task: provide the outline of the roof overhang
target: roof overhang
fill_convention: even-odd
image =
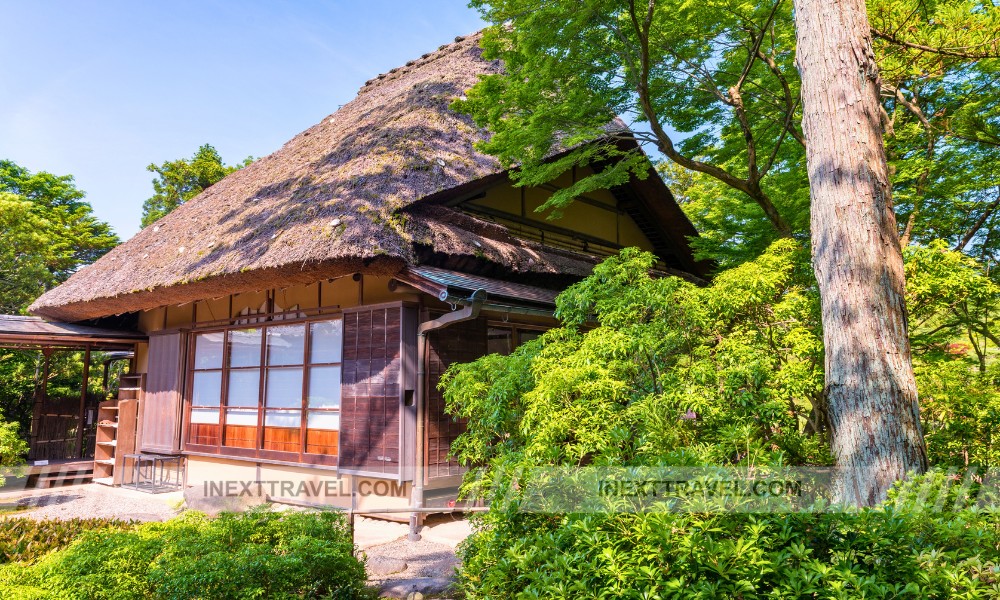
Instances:
[[[36,317],[13,315],[0,315],[0,348],[30,350],[53,349],[62,349],[67,350],[89,348],[96,350],[132,350],[137,342],[147,341],[147,336],[139,332],[118,330],[71,323],[48,321]]]

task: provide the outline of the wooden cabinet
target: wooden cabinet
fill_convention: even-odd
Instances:
[[[139,397],[143,386],[144,374],[122,376],[119,391],[119,400],[101,402],[98,409],[93,482],[108,485],[120,485],[131,480],[127,472],[129,465],[125,464],[124,455],[135,452],[137,421]]]

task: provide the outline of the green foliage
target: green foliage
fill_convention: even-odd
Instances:
[[[859,598],[994,598],[1000,593],[1000,515],[972,510],[929,514],[910,504],[900,503],[851,513],[821,513],[769,514],[652,512],[647,514],[569,515],[528,525],[512,520],[483,520],[462,549],[464,565],[460,579],[468,598],[774,598],[854,599]]]
[[[22,197],[0,191],[0,270],[0,312],[7,314],[19,312],[45,290],[46,282],[52,278],[45,259],[47,238],[44,234],[45,222],[37,213],[36,205]]]
[[[38,521],[28,518],[7,518],[0,521],[0,563],[18,562],[31,563],[51,552],[68,546],[85,531],[106,530],[123,531],[131,527],[129,523],[112,519],[92,519],[48,520]]]
[[[822,354],[815,294],[805,252],[789,240],[778,240],[758,258],[721,272],[709,287],[698,288],[678,278],[651,278],[652,257],[629,249],[597,266],[592,276],[565,291],[557,300],[562,326],[504,356],[492,355],[450,369],[442,382],[450,411],[468,420],[468,431],[453,444],[455,455],[473,467],[462,491],[490,500],[490,512],[476,516],[475,532],[463,548],[462,584],[470,598],[596,597],[619,598],[982,598],[1000,595],[1000,513],[978,510],[960,498],[940,471],[902,485],[883,507],[845,513],[749,514],[733,512],[654,512],[639,514],[544,514],[526,510],[525,479],[513,479],[537,466],[784,466],[828,464],[822,421],[811,408],[821,408]],[[957,308],[971,323],[988,324],[996,287],[976,262],[939,244],[907,251],[910,302],[914,309],[914,343],[923,421],[932,465],[996,467],[1000,446],[993,439],[1000,420],[995,366],[980,374],[977,361],[954,351],[954,337],[965,329],[930,331]]]
[[[1000,52],[1000,11],[994,3],[977,0],[947,0],[931,2],[916,0],[869,0],[868,6],[883,87],[887,152],[892,172],[894,201],[900,225],[908,241],[927,243],[933,239],[946,240],[950,246],[973,251],[978,256],[996,256],[1000,241],[990,234],[996,223],[1000,145],[991,142],[991,134],[1000,118],[997,82]]]
[[[981,374],[985,375],[987,364],[987,345],[992,342],[996,346],[1000,346],[1000,342],[993,333],[990,322],[1000,304],[1000,288],[977,261],[956,251],[950,251],[942,241],[936,240],[923,247],[911,247],[906,250],[907,305],[910,312],[913,344],[920,353],[925,353],[931,359],[943,352],[947,354],[964,354],[964,350],[973,349]],[[963,338],[968,343],[964,346],[950,343]]]
[[[684,181],[685,210],[700,233],[698,253],[726,268],[757,256],[778,234],[805,236],[809,227],[808,197],[791,2],[671,1],[646,4],[590,0],[572,3],[538,3],[531,0],[473,0],[490,27],[482,40],[487,57],[503,59],[506,73],[485,78],[457,105],[494,133],[480,148],[508,165],[519,165],[514,178],[526,186],[548,181],[574,166],[620,157],[616,132],[596,146],[580,144],[609,134],[608,124],[615,115],[631,120],[635,138],[670,161],[667,173],[670,182]],[[937,237],[981,256],[997,257],[1000,237],[991,234],[1000,212],[1000,84],[1000,11],[993,2],[978,0],[868,0],[883,91],[884,127],[898,221],[906,239],[924,243]],[[586,187],[622,183],[630,170],[641,175],[646,163],[632,154],[622,162],[554,196],[546,209],[562,207]],[[573,147],[577,149],[555,162],[544,162],[555,153]]]
[[[720,275],[710,287],[700,288],[678,278],[655,278],[648,275],[655,261],[650,254],[628,249],[597,266],[593,275],[559,295],[557,313],[564,325],[504,356],[493,355],[449,369],[442,383],[449,411],[468,420],[468,431],[454,442],[453,451],[465,463],[488,466],[485,485],[505,467],[545,465],[695,465],[828,464],[829,458],[821,438],[802,434],[802,427],[823,386],[816,295],[804,285],[803,253],[791,240],[781,240],[758,259]]]
[[[1000,441],[997,434],[1000,429],[1000,371],[993,365],[985,375],[981,375],[964,360],[937,355],[923,357],[915,362],[924,434],[930,463],[945,466],[968,466],[997,467],[1000,463]]]
[[[1000,368],[994,358],[1000,346],[993,323],[1000,304],[1000,289],[982,265],[964,254],[951,250],[942,241],[936,240],[925,246],[912,246],[906,249],[907,303],[910,313],[911,340],[925,437],[930,463],[945,466],[967,466],[994,467],[1000,465],[1000,442],[994,434],[1000,424]]]
[[[328,598],[347,599],[368,597],[363,564],[353,556],[354,547],[343,515],[332,513],[277,513],[265,508],[241,515],[225,514],[212,520],[199,513],[187,513],[168,522],[143,524],[129,530],[102,530],[85,533],[72,546],[49,555],[31,567],[11,566],[0,570],[0,586],[45,598],[114,599],[173,599]]]
[[[118,244],[118,239],[107,224],[96,219],[89,203],[83,201],[84,193],[75,186],[72,176],[57,176],[46,172],[32,173],[8,160],[0,160],[0,313],[19,313],[40,293],[65,280],[82,265],[89,264]]]
[[[225,165],[216,149],[208,143],[201,146],[191,158],[164,162],[160,165],[152,164],[148,165],[147,170],[157,175],[153,181],[154,195],[144,202],[141,226],[145,227],[172,211],[230,173],[249,165],[253,160],[251,156],[236,165]]]
[[[16,422],[7,422],[3,420],[4,415],[0,411],[0,487],[6,482],[5,476],[10,468],[21,465],[28,451],[28,444],[21,438],[19,430],[19,424]]]

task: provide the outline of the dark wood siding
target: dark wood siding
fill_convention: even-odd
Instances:
[[[428,334],[427,397],[426,447],[427,451],[427,478],[446,477],[460,474],[464,472],[457,462],[449,458],[452,443],[456,437],[465,431],[466,420],[458,420],[445,413],[444,397],[438,387],[441,376],[451,364],[458,362],[470,362],[485,355],[487,351],[487,321],[483,318],[455,324]]]
[[[161,335],[151,335],[149,339],[148,362],[148,373],[146,379],[146,387],[142,400],[142,415],[141,450],[145,452],[175,453],[180,451],[180,441],[184,348],[184,336],[181,332]]]
[[[396,304],[344,310],[344,332],[339,469],[344,472],[399,478],[406,477],[410,469],[402,465],[407,456],[403,449],[403,439],[409,428],[403,425],[408,419],[404,413],[413,407],[404,407],[408,379],[403,364],[408,363],[412,336],[402,332],[415,327],[415,309]]]

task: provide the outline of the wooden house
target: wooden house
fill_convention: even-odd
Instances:
[[[137,445],[140,452],[183,455],[188,486],[222,480],[337,484],[270,488],[272,497],[347,505],[352,491],[359,506],[418,507],[455,488],[463,469],[449,456],[450,444],[464,425],[446,414],[437,382],[449,364],[510,350],[555,324],[552,314],[556,293],[587,275],[600,259],[630,245],[654,251],[666,272],[694,279],[706,275],[706,265],[694,260],[687,239],[697,234],[651,166],[648,178],[580,198],[556,221],[534,211],[559,187],[570,184],[574,173],[548,187],[516,188],[496,160],[474,149],[486,133],[448,107],[483,75],[502,67],[483,58],[474,34],[367,82],[356,98],[270,155],[223,179],[37,300],[30,311],[49,320],[139,331],[134,368],[143,376]],[[323,491],[318,496],[298,497],[302,489]]]

